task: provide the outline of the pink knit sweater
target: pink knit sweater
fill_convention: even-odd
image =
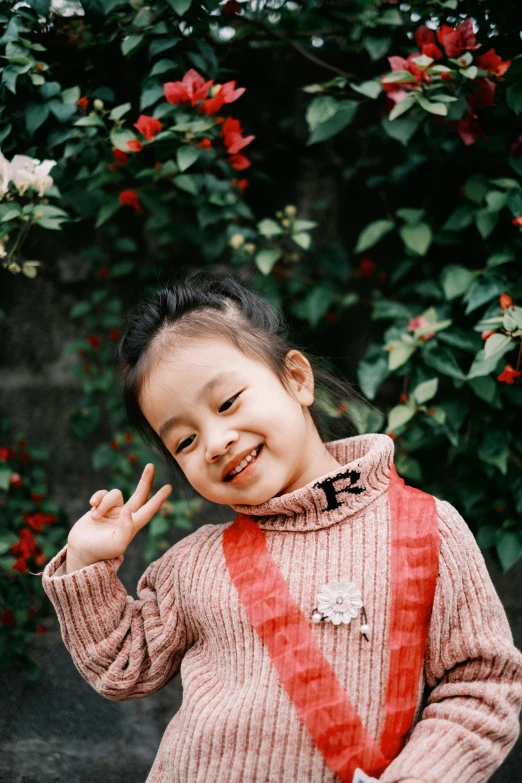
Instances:
[[[122,556],[63,575],[67,545],[45,567],[42,583],[59,617],[63,640],[80,674],[101,695],[116,702],[140,698],[158,690],[181,671],[184,700],[165,732],[146,783],[337,783],[338,777],[328,766],[299,717],[260,638],[252,628],[228,573],[221,544],[226,524],[206,524],[151,563],[137,584],[138,599],[129,596],[117,575]],[[515,648],[506,615],[488,574],[483,557],[467,525],[452,505],[435,497],[440,536],[439,569],[415,722],[406,745],[381,776],[383,783],[394,783],[410,776],[431,783],[483,783],[497,769],[514,744],[519,732],[518,716],[522,703],[522,653]],[[292,598],[309,618],[322,584],[349,578],[361,589],[371,629],[370,642],[364,640],[355,624],[312,623],[315,638],[372,738],[382,733],[389,653],[387,639],[390,605],[389,583],[390,521],[388,490],[394,455],[394,441],[385,434],[367,434],[328,443],[327,448],[341,464],[359,472],[363,493],[345,493],[339,508],[324,514],[324,491],[311,484],[256,506],[233,506],[234,510],[254,516],[265,533],[268,550],[287,582]],[[427,683],[427,706],[422,700],[423,684]]]

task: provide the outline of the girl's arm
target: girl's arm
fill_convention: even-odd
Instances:
[[[124,555],[97,562],[67,574],[59,575],[54,574],[66,560],[67,545],[47,564],[43,573],[42,584],[58,615],[63,641],[82,677],[102,696],[115,701],[126,701],[139,698],[155,692],[172,679],[179,670],[182,658],[190,642],[182,609],[182,592],[180,576],[192,536],[188,536],[169,550],[159,559],[150,564],[140,579],[137,588],[138,599],[129,596],[117,575]]]
[[[425,667],[426,681],[431,690],[427,704],[405,747],[379,778],[384,783],[395,783],[411,777],[430,783],[484,783],[501,764],[515,743],[520,730],[518,718],[522,703],[522,654],[514,645],[506,614],[490,578],[484,559],[466,522],[449,502],[436,500],[439,513],[440,547],[439,572],[426,650]]]

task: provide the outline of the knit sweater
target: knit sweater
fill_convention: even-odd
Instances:
[[[150,564],[138,582],[136,599],[128,595],[117,574],[124,555],[64,574],[67,545],[45,566],[42,584],[58,615],[63,640],[80,674],[102,697],[125,702],[152,694],[181,672],[184,701],[166,729],[146,783],[338,783],[296,711],[262,642],[250,624],[227,569],[222,545],[223,533],[233,523],[203,525]],[[489,576],[484,559],[466,522],[450,503],[434,497],[439,527],[439,566],[414,723],[405,746],[379,778],[386,783],[413,777],[429,783],[484,783],[499,766],[517,740],[522,699],[522,654],[514,645],[506,615]],[[267,549],[287,583],[291,596],[308,618],[323,584],[350,578],[362,592],[371,630],[369,643],[354,624],[310,623],[316,642],[331,665],[371,737],[381,736],[389,654],[387,635],[390,612],[390,521],[388,489],[394,464],[394,441],[385,434],[366,434],[327,443],[326,448],[342,466],[358,472],[364,492],[345,492],[338,508],[324,513],[324,492],[316,483],[337,474],[335,470],[292,492],[272,498],[257,506],[231,506],[236,511],[251,516],[265,533]]]

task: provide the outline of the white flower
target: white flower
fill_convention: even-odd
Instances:
[[[37,191],[40,198],[49,190],[53,183],[53,179],[48,175],[51,168],[56,165],[56,161],[45,159],[37,165],[34,171],[34,178],[32,186]]]
[[[363,605],[361,598],[361,591],[357,589],[355,584],[347,580],[333,581],[322,586],[321,591],[317,597],[318,605],[318,610],[324,615],[326,619],[337,625],[341,623],[349,624],[351,619],[356,617]]]
[[[5,157],[0,150],[0,198],[2,198],[6,193],[8,189],[8,185],[10,180],[10,165],[8,161]]]
[[[35,176],[34,172],[40,161],[25,155],[15,155],[10,164],[10,179],[12,180],[20,195],[24,194],[26,190],[32,187]]]

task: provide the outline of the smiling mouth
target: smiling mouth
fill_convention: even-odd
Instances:
[[[253,450],[254,453],[251,452],[234,470],[227,474],[223,481],[228,482],[232,481],[236,476],[243,472],[243,470],[256,461],[263,447],[263,444],[261,444]]]

